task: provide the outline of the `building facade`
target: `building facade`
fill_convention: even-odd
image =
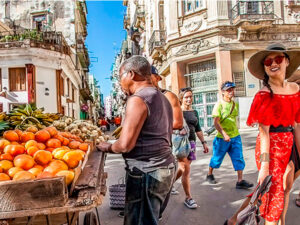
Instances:
[[[171,90],[177,94],[181,88],[188,86],[192,87],[194,95],[193,107],[199,112],[201,126],[205,129],[213,125],[212,110],[214,105],[220,96],[219,89],[221,83],[228,80],[237,83],[236,94],[236,100],[240,106],[240,128],[246,127],[246,120],[253,96],[261,87],[261,83],[248,72],[247,65],[248,61],[252,54],[275,42],[283,42],[289,49],[298,49],[300,45],[300,1],[282,0],[181,0],[128,0],[122,2],[128,8],[124,20],[124,27],[128,32],[127,54],[141,54],[148,58],[150,62],[156,66],[163,77],[160,85],[164,88]]]
[[[85,1],[65,0],[67,1],[0,1],[0,23],[7,28],[0,30],[0,102],[2,111],[8,111],[16,105],[27,103],[36,103],[37,107],[44,107],[47,112],[59,113],[76,118],[79,118],[81,104],[90,99],[90,94],[87,75],[89,64],[88,54],[84,42],[87,34],[86,29],[87,24],[86,19],[86,8]]]

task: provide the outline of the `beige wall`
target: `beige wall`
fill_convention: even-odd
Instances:
[[[231,60],[231,56],[230,51],[217,51],[216,54],[216,63],[217,71],[218,87],[222,86],[220,85],[225,81],[232,81],[232,71]]]
[[[246,92],[247,96],[254,96],[256,93],[260,88],[259,80],[256,78],[249,72],[248,67],[248,63],[249,59],[253,54],[257,52],[257,50],[251,50],[249,51],[245,51],[244,54],[244,60],[245,76]]]

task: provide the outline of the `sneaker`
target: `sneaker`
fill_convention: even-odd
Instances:
[[[236,183],[236,189],[248,189],[254,186],[253,185],[253,184],[245,180],[241,180],[241,181]]]
[[[207,181],[211,184],[216,184],[217,182],[215,179],[213,174],[209,175],[207,175],[206,180]]]
[[[184,202],[185,206],[186,206],[191,209],[193,209],[197,208],[197,205],[195,201],[191,198],[190,199],[186,199]]]
[[[172,195],[178,195],[179,193],[180,192],[176,190],[174,186],[173,185],[171,192]]]
[[[120,211],[122,212],[119,212],[118,216],[122,218],[124,218],[124,211]]]

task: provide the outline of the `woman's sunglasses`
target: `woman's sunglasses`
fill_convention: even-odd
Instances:
[[[279,65],[280,64],[281,64],[283,60],[285,57],[286,56],[276,56],[274,59],[270,58],[265,59],[263,63],[266,67],[270,67],[273,63],[275,60],[275,63]]]

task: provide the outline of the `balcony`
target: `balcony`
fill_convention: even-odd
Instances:
[[[155,49],[163,49],[163,48],[166,43],[166,32],[161,30],[154,30],[149,41],[149,53],[151,56]]]
[[[61,32],[48,31],[46,32],[39,32],[35,30],[14,30],[10,31],[0,32],[0,49],[17,48],[25,48],[29,47],[40,48],[56,51],[65,54],[70,55],[71,53],[70,48],[66,42]]]
[[[85,45],[83,44],[77,44],[77,53],[79,60],[81,64],[81,65],[85,71],[88,71],[90,63],[88,51]]]
[[[260,21],[274,21],[275,17],[274,12],[274,2],[269,0],[263,1],[258,1],[240,0],[242,1],[238,1],[236,5],[232,8],[232,16],[231,20],[232,24],[236,25],[243,22],[247,22],[256,23]]]
[[[144,5],[139,5],[138,7],[137,5],[135,12],[133,22],[133,26],[139,28],[139,27],[143,28],[143,25],[142,25],[145,21],[145,9]]]

